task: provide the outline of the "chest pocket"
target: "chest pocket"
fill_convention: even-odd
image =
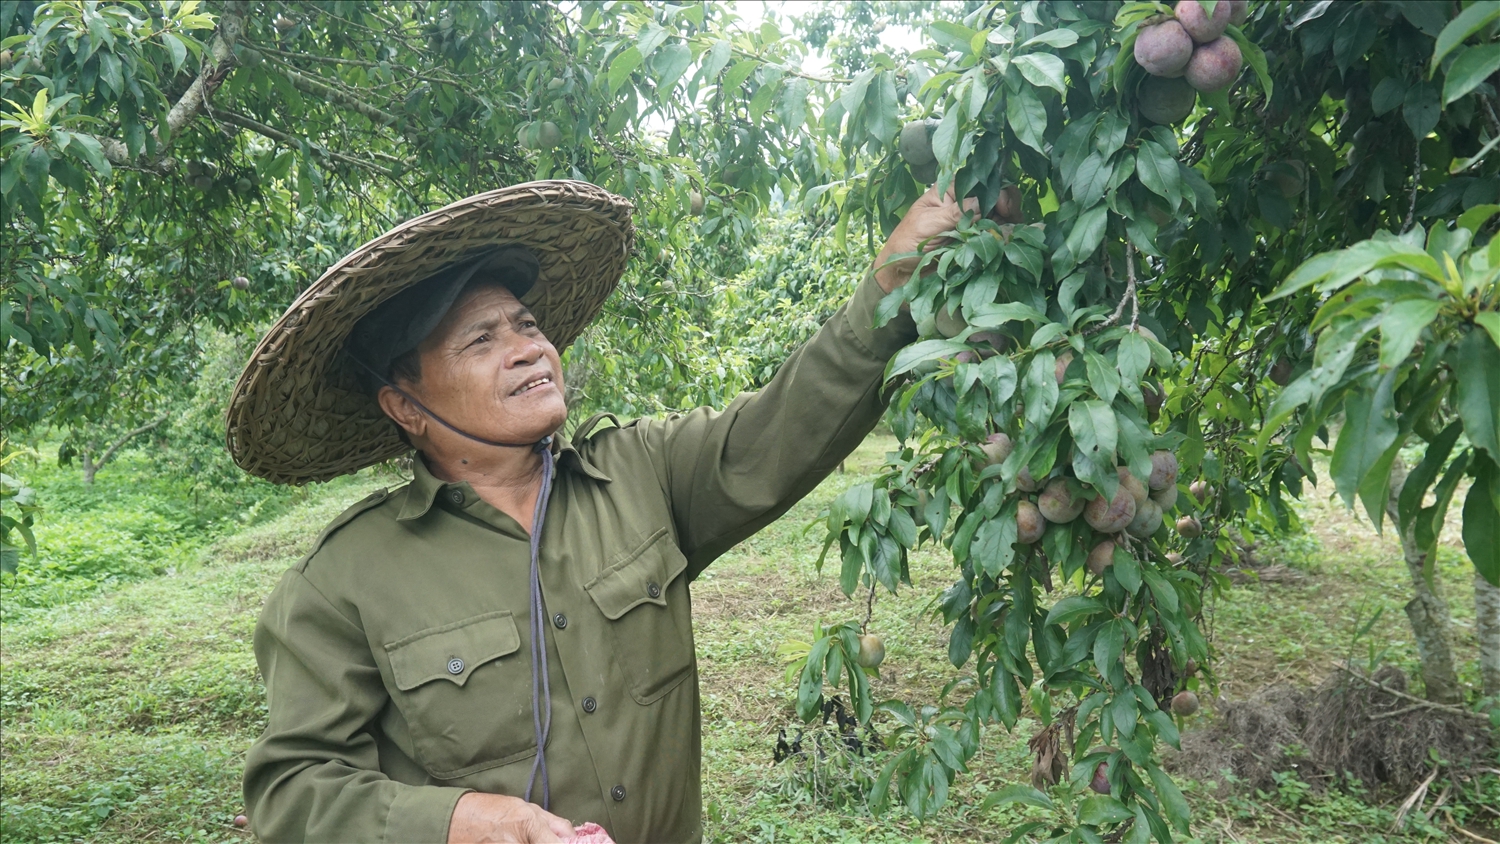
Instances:
[[[529,667],[522,653],[519,632],[511,611],[497,611],[422,631],[385,645],[394,689],[391,696],[407,722],[417,757],[432,776],[442,779],[455,778],[535,755]]]
[[[656,702],[683,682],[693,672],[694,652],[687,584],[683,575],[688,563],[664,527],[610,565],[584,587],[612,627],[609,635],[616,658],[630,685],[630,693],[637,702],[644,705]]]

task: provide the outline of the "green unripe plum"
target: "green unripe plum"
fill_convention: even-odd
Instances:
[[[1226,88],[1238,77],[1243,66],[1243,59],[1239,46],[1231,37],[1221,37],[1195,49],[1184,73],[1184,77],[1192,87],[1201,92],[1212,93]]]
[[[867,633],[859,636],[859,650],[856,656],[856,662],[863,667],[870,668],[876,668],[882,663],[885,656],[885,648],[881,639],[877,634]]]
[[[541,123],[538,133],[538,140],[539,148],[544,150],[554,148],[561,143],[562,137],[559,127],[553,121],[545,121]]]
[[[903,126],[898,141],[898,149],[903,159],[913,167],[935,162],[935,156],[933,152],[931,138],[939,122],[932,119],[910,121]]]
[[[254,187],[253,183],[249,178],[241,177],[235,181],[235,191],[242,194],[248,194]]]
[[[1138,507],[1149,499],[1149,491],[1144,483],[1128,471],[1127,467],[1117,467],[1117,475],[1121,488],[1127,489],[1135,500]]]
[[[191,178],[190,182],[194,188],[202,192],[207,192],[212,189],[214,182],[213,177],[206,175],[199,175]]]
[[[1175,484],[1160,490],[1151,492],[1151,499],[1161,508],[1164,513],[1170,511],[1175,508],[1179,493],[1178,488]]]
[[[1058,477],[1050,481],[1039,497],[1038,504],[1039,510],[1048,522],[1061,524],[1073,521],[1084,511],[1087,503],[1081,496],[1074,495],[1069,489],[1066,479]]]
[[[561,88],[564,84],[564,79],[561,77],[555,77],[547,82],[547,90],[551,91],[555,91]]]
[[[1045,530],[1047,522],[1036,505],[1030,501],[1024,499],[1019,502],[1016,516],[1017,524],[1017,542],[1031,544],[1040,540]]]
[[[1144,540],[1155,534],[1162,524],[1163,520],[1163,511],[1159,504],[1148,498],[1144,503],[1138,504],[1136,515],[1126,529],[1130,535]]]
[[[1114,552],[1116,545],[1112,539],[1107,539],[1095,545],[1086,558],[1086,565],[1089,571],[1097,576],[1102,576],[1106,568],[1112,566]]]
[[[1192,39],[1199,44],[1206,44],[1221,36],[1230,23],[1232,11],[1228,2],[1220,2],[1216,4],[1212,16],[1208,15],[1198,0],[1179,0],[1175,8],[1175,17]]]
[[[961,306],[951,311],[949,306],[945,305],[937,311],[934,321],[935,330],[945,338],[952,338],[966,330],[968,326],[963,317]]]
[[[1121,531],[1131,523],[1136,513],[1136,499],[1126,486],[1120,485],[1112,499],[1106,500],[1101,494],[1088,502],[1083,513],[1085,520],[1094,530],[1104,533],[1115,533]]]
[[[1291,361],[1285,357],[1279,357],[1272,365],[1268,373],[1268,377],[1275,385],[1284,387],[1289,383],[1293,368]]]
[[[237,276],[231,280],[231,285],[234,289],[242,291],[248,290],[250,286],[250,282],[248,278],[243,276]]]
[[[1160,125],[1172,125],[1180,122],[1190,115],[1196,103],[1197,91],[1183,79],[1148,76],[1141,85],[1139,91],[1138,106],[1141,116]]]
[[[1205,481],[1201,479],[1192,483],[1189,488],[1190,492],[1200,505],[1204,503],[1211,494],[1212,491],[1210,485]]]
[[[1152,76],[1171,77],[1182,75],[1194,52],[1194,41],[1178,20],[1168,20],[1141,29],[1135,42],[1133,55],[1137,63]]]
[[[1249,12],[1248,7],[1248,0],[1229,0],[1230,14],[1230,24],[1237,26],[1241,26],[1247,21]]]
[[[1274,168],[1269,171],[1269,178],[1272,183],[1285,198],[1294,198],[1301,195],[1305,186],[1305,175],[1306,169],[1304,163],[1299,160],[1288,160],[1280,167]],[[1287,172],[1288,169],[1296,172]]]
[[[693,216],[702,216],[705,209],[705,200],[703,194],[695,189],[689,192],[689,213]]]
[[[1018,489],[1025,492],[1036,492],[1041,488],[1039,483],[1034,479],[1028,467],[1023,466],[1017,474],[1016,483]]]
[[[924,185],[931,185],[936,182],[938,173],[938,163],[934,160],[918,165],[909,165],[910,172],[915,180]]]
[[[1001,463],[1010,456],[1014,447],[1012,440],[1005,432],[998,432],[989,435],[985,443],[981,445],[981,449],[985,454],[989,465],[996,465]]]

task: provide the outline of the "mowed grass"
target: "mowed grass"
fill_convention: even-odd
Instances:
[[[242,841],[251,837],[231,824],[241,807],[238,782],[245,751],[261,729],[265,706],[249,640],[265,594],[330,518],[388,478],[359,476],[314,490],[283,516],[211,544],[194,562],[137,582],[104,586],[91,596],[49,609],[33,609],[6,622],[0,648],[0,841]],[[1031,810],[978,808],[988,791],[1027,778],[1030,763],[1024,743],[1038,725],[1025,717],[1012,734],[990,729],[970,772],[958,776],[943,812],[920,824],[899,808],[877,819],[857,804],[814,796],[791,765],[771,763],[778,728],[793,727],[792,690],[775,649],[785,641],[810,638],[815,624],[864,618],[865,602],[846,599],[836,585],[836,565],[820,576],[814,569],[823,530],[804,530],[834,494],[874,474],[894,440],[877,434],[850,457],[845,474],[835,474],[786,516],[718,561],[694,586],[693,601],[703,691],[705,831],[711,841],[808,842],[1001,841]],[[1398,547],[1334,503],[1310,497],[1305,508],[1310,534],[1267,553],[1291,573],[1275,582],[1242,582],[1212,608],[1209,624],[1220,658],[1214,667],[1225,696],[1242,699],[1267,682],[1314,683],[1353,648],[1353,631],[1380,605],[1387,608],[1369,637],[1412,674],[1417,660],[1401,607],[1410,589]],[[1221,801],[1207,795],[1207,785],[1184,784],[1197,817],[1194,841],[1339,842],[1446,840],[1457,835],[1430,823],[1391,832],[1399,794],[1308,796],[1297,791]],[[935,702],[941,686],[961,674],[947,662],[947,632],[928,613],[928,600],[952,581],[951,562],[927,548],[912,558],[913,588],[875,600],[871,626],[885,637],[888,653],[875,694],[918,704]],[[1438,577],[1455,615],[1462,680],[1475,683],[1471,569],[1452,536],[1439,559]]]

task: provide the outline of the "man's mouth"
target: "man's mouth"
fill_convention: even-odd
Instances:
[[[551,376],[541,376],[522,385],[511,393],[512,396],[518,396],[538,387],[553,384]]]

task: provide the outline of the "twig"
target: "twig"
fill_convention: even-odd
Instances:
[[[871,620],[873,612],[873,604],[875,597],[875,582],[872,575],[869,587],[869,594],[867,600],[867,610],[866,615],[861,627],[861,632],[868,632],[868,626]]]
[[[1127,303],[1132,304],[1132,317],[1130,327],[1131,331],[1138,331],[1139,309],[1137,291],[1137,282],[1134,265],[1132,247],[1128,242],[1125,246],[1126,267],[1127,273],[1126,290],[1112,315],[1103,322],[1094,327],[1089,333],[1096,333],[1119,323],[1123,317],[1124,311]]]
[[[1410,200],[1408,212],[1402,230],[1402,234],[1408,231],[1414,226],[1418,192],[1420,188],[1420,179],[1422,171],[1422,161],[1420,151],[1420,138],[1416,144],[1416,152],[1414,158],[1414,167]]]
[[[1398,809],[1391,828],[1391,832],[1397,832],[1403,824],[1405,818],[1414,806],[1420,806],[1421,801],[1425,798],[1427,791],[1442,767],[1435,765],[1432,771],[1406,799]]]
[[[1481,842],[1481,844],[1500,844],[1500,843],[1488,838],[1478,835],[1467,830],[1455,822],[1451,824],[1452,828],[1456,831],[1470,839],[1477,842]]]
[[[1418,705],[1414,708],[1430,708],[1456,715],[1487,721],[1487,716],[1454,706],[1428,701],[1410,694],[1393,689],[1363,674],[1343,663],[1335,663],[1335,667],[1370,685],[1396,697],[1410,701]]]
[[[301,142],[295,136],[269,126],[244,115],[221,109],[213,109],[213,116],[221,121],[256,133],[273,140],[279,141],[292,147],[301,149]],[[375,163],[356,158],[331,150],[327,150],[327,157],[391,179],[396,179],[394,172]]]

